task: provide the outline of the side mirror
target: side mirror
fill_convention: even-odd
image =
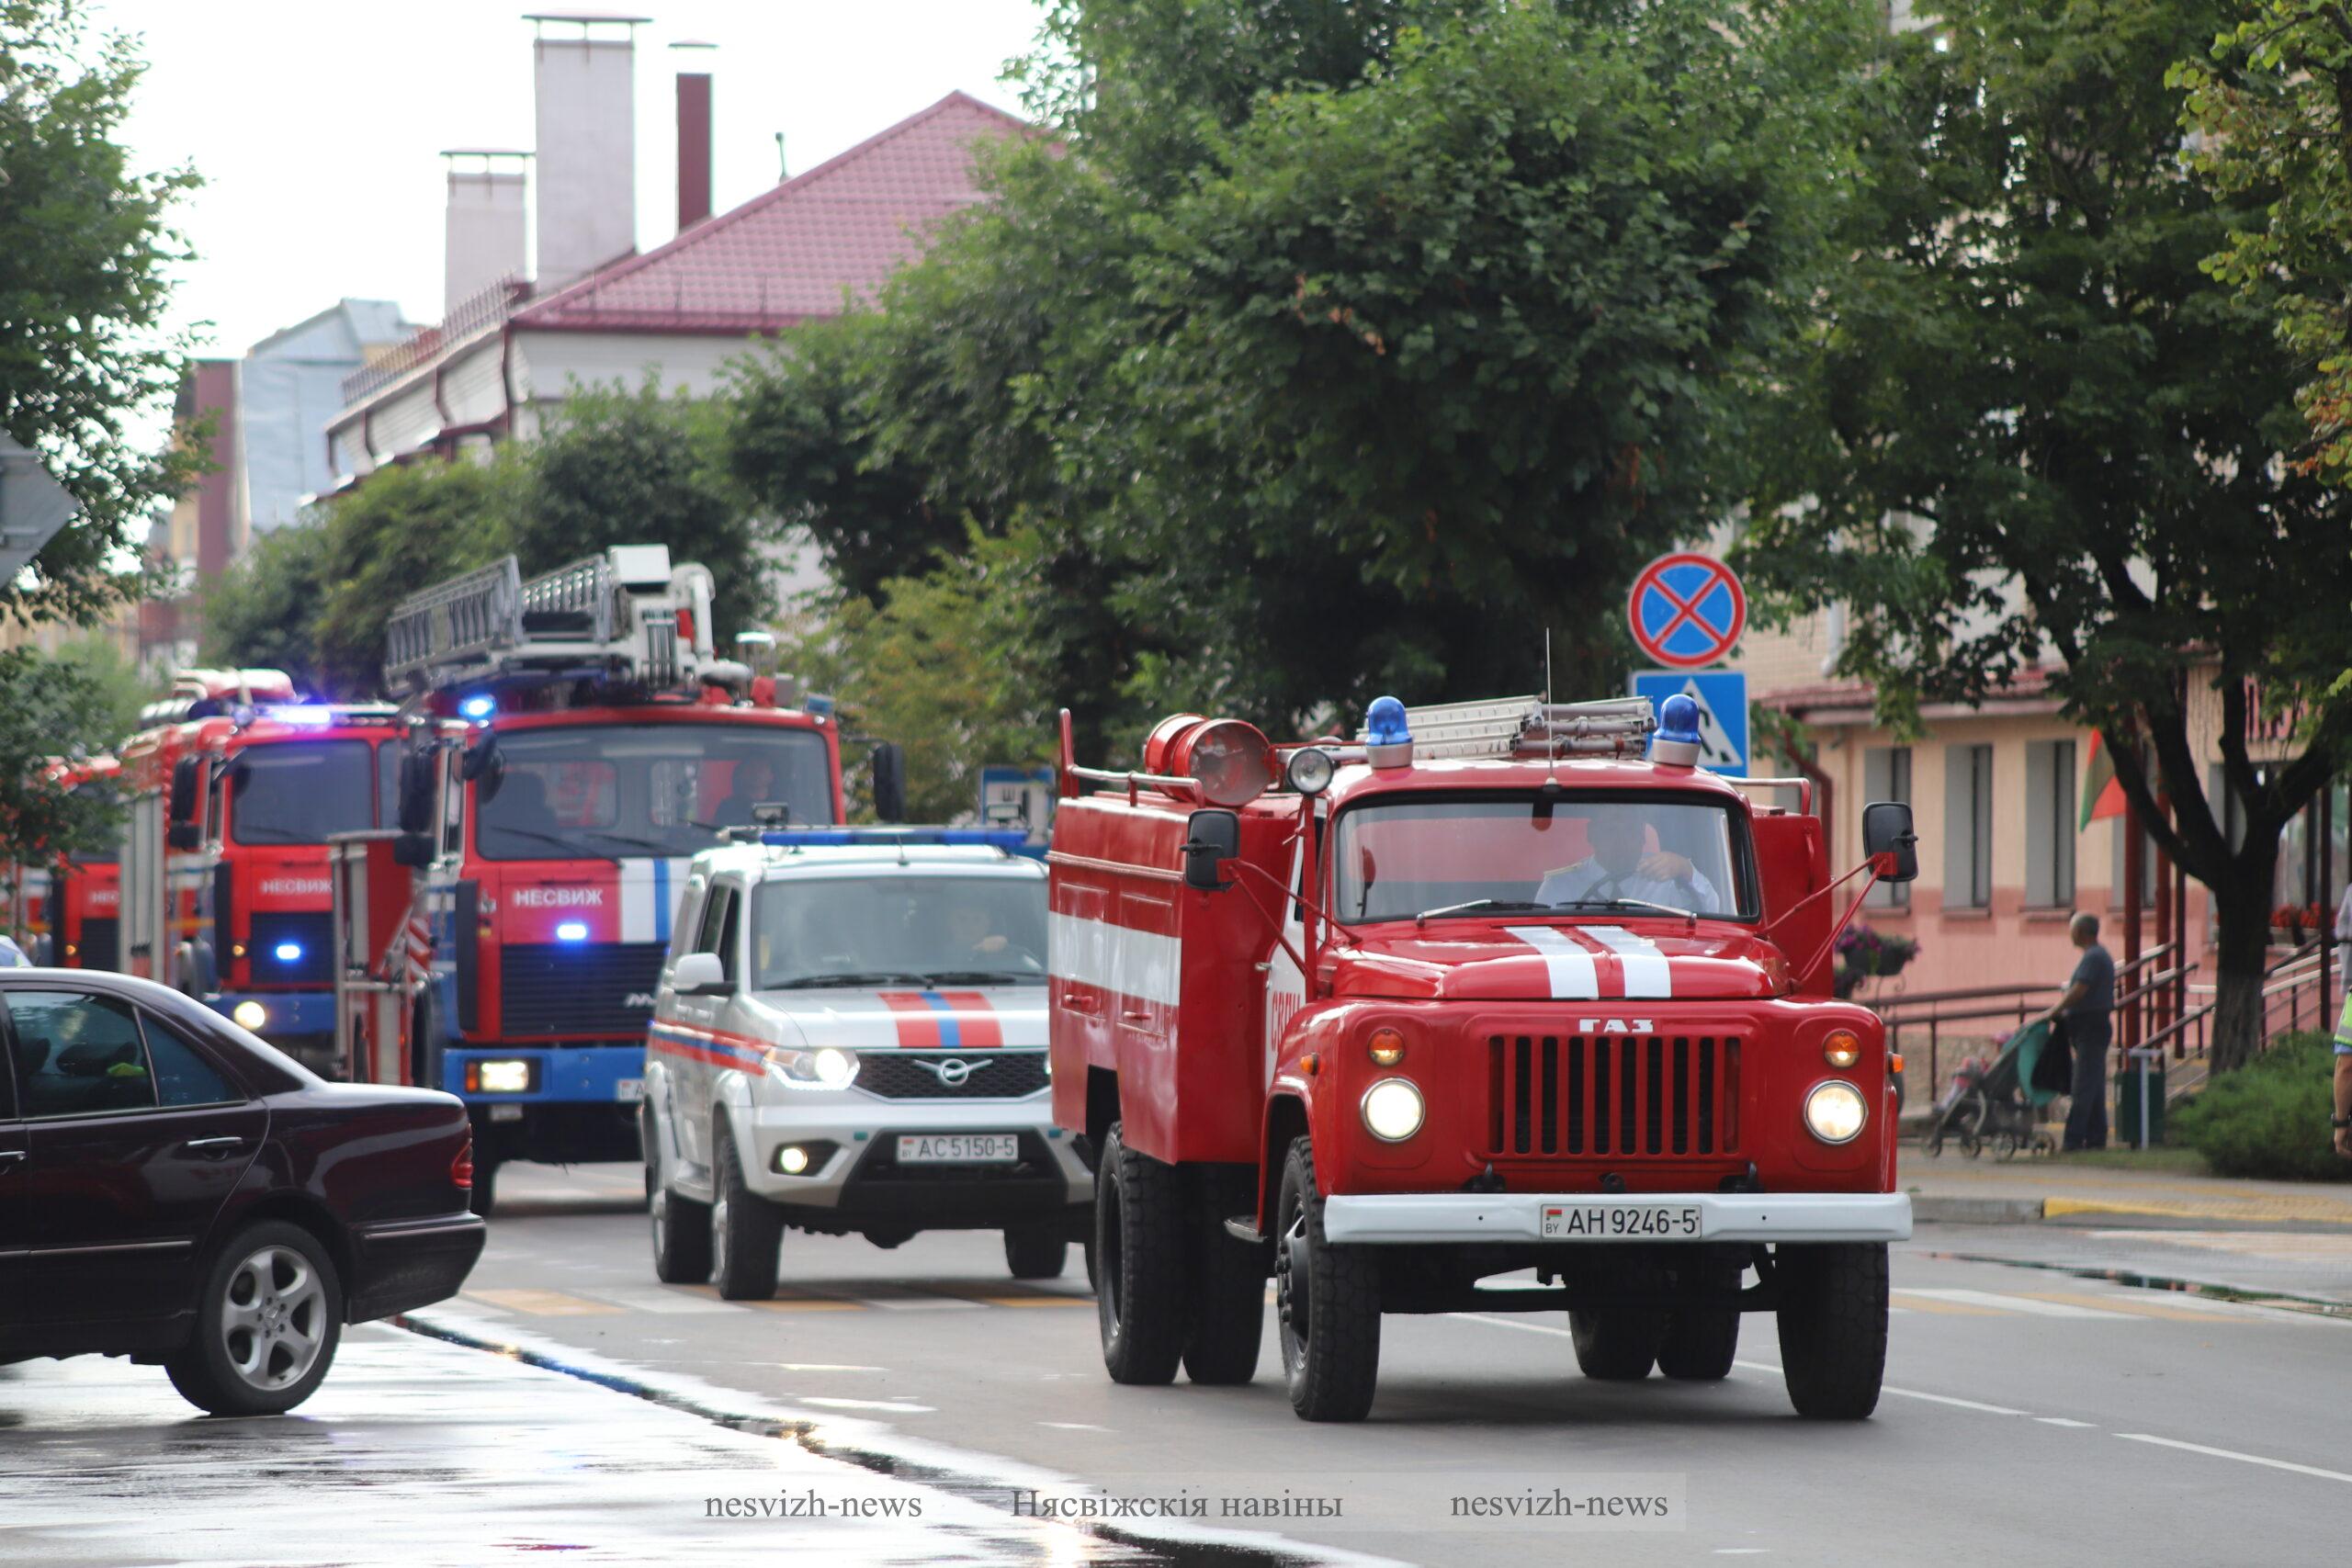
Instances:
[[[391,855],[395,864],[407,868],[416,869],[430,866],[435,857],[435,843],[433,834],[424,831],[401,831],[393,841]]]
[[[873,805],[876,817],[884,823],[900,823],[906,819],[905,754],[902,746],[896,742],[885,741],[876,746],[871,758],[871,780]]]
[[[730,994],[735,987],[725,976],[720,958],[717,954],[698,952],[686,954],[679,959],[672,973],[671,984],[673,990],[683,995],[700,996]]]
[[[1238,858],[1240,843],[1240,826],[1238,815],[1233,810],[1212,807],[1193,811],[1188,819],[1188,838],[1184,847],[1183,879],[1187,886],[1203,891],[1216,891],[1228,885],[1219,880],[1218,866],[1222,861]]]
[[[1918,875],[1917,843],[1910,805],[1898,802],[1877,802],[1867,805],[1863,817],[1864,853],[1874,860],[1881,856],[1893,856],[1893,870],[1882,871],[1879,880],[1891,883],[1909,883]]]
[[[401,756],[398,782],[397,825],[404,835],[427,835],[435,825],[435,754],[430,750],[409,750]]]
[[[170,823],[167,831],[167,844],[174,851],[195,851],[202,846],[202,834],[201,826],[192,820]]]
[[[168,817],[173,823],[187,823],[194,819],[198,792],[199,762],[194,756],[178,758],[174,766],[169,784]]]
[[[470,783],[496,774],[501,759],[495,735],[485,735],[468,748],[462,755],[459,770],[462,779]]]

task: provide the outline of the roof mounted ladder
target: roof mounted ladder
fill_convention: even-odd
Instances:
[[[395,686],[427,691],[492,680],[597,675],[622,678],[653,690],[691,684],[706,674],[724,680],[736,675],[741,667],[712,658],[710,611],[713,585],[708,570],[693,563],[671,568],[666,546],[622,546],[524,581],[513,556],[412,595],[387,622],[386,680]]]
[[[1532,695],[1406,708],[1406,716],[1417,757],[1421,760],[1530,758],[1549,755],[1621,755],[1639,750],[1657,725],[1646,697],[1624,697],[1577,703],[1547,703]]]

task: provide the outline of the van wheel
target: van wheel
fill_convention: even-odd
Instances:
[[[193,1404],[218,1416],[277,1415],[291,1409],[311,1396],[327,1373],[338,1346],[345,1305],[337,1272],[321,1243],[305,1229],[287,1222],[262,1222],[236,1235],[215,1259],[201,1288],[193,1336],[187,1347],[164,1359],[165,1370],[175,1388]]]
[[[1734,1309],[1713,1308],[1693,1310],[1677,1309],[1667,1315],[1655,1355],[1658,1371],[1668,1378],[1682,1381],[1720,1381],[1728,1375],[1736,1357],[1741,1314]],[[1711,1259],[1681,1269],[1684,1289],[1718,1296],[1739,1289],[1743,1265]]]
[[[1012,1279],[1028,1280],[1058,1278],[1063,1272],[1067,1262],[1068,1242],[1058,1223],[1044,1223],[1008,1227],[1003,1233],[1003,1245],[1008,1269]]]
[[[1858,1420],[1872,1414],[1883,1381],[1889,1307],[1888,1252],[1883,1243],[1787,1245],[1776,1249],[1775,1264],[1781,1294],[1777,1317],[1785,1385],[1798,1415],[1815,1419]]]
[[[1165,1384],[1173,1379],[1183,1350],[1187,1323],[1183,1247],[1183,1207],[1179,1172],[1174,1168],[1125,1146],[1122,1124],[1114,1123],[1104,1141],[1096,1184],[1095,1239],[1098,1317],[1105,1367],[1114,1382],[1128,1384]]]
[[[1195,1243],[1193,1310],[1182,1360],[1188,1376],[1195,1384],[1240,1385],[1252,1381],[1260,1356],[1264,1324],[1266,1283],[1270,1269],[1267,1247],[1236,1239],[1224,1228],[1227,1216],[1250,1211],[1256,1197],[1255,1172],[1214,1167],[1200,1171],[1199,1194],[1193,1205]]]
[[[783,1217],[775,1206],[748,1190],[741,1170],[735,1140],[723,1116],[713,1116],[713,1140],[717,1146],[716,1199],[710,1213],[711,1274],[718,1294],[726,1300],[765,1300],[774,1296],[777,1282]]]
[[[1278,1202],[1273,1267],[1283,1359],[1291,1404],[1300,1418],[1321,1422],[1355,1421],[1367,1415],[1375,1391],[1380,1336],[1380,1296],[1377,1263],[1366,1249],[1331,1246],[1323,1233],[1323,1200],[1317,1186],[1310,1138],[1295,1138],[1286,1157]]]
[[[641,1140],[644,1152],[646,1185],[649,1190],[649,1222],[656,1279],[666,1284],[700,1284],[710,1278],[712,1229],[709,1207],[669,1191],[660,1163],[660,1146],[649,1119],[641,1119]]]

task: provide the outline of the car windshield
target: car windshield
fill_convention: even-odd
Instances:
[[[236,843],[248,845],[321,844],[332,834],[376,827],[370,742],[355,739],[254,744],[236,754],[227,766],[231,795],[230,835]]]
[[[1355,805],[1339,816],[1334,844],[1335,915],[1347,924],[1427,917],[1591,912],[1638,916],[1668,911],[1755,919],[1747,836],[1735,830],[1732,811],[1716,802],[1657,795],[1544,799],[1531,795],[1408,797]]]
[[[1043,984],[1046,977],[1046,885],[1041,877],[1005,875],[975,876],[886,874],[866,878],[779,878],[761,883],[752,899],[752,963],[757,989],[783,989],[827,986],[972,986],[1000,984]]]
[[[476,843],[481,853],[492,861],[688,856],[718,842],[718,829],[752,823],[753,805],[782,804],[794,825],[831,825],[833,798],[826,742],[815,732],[741,725],[667,723],[518,730],[497,736],[498,761],[476,788]]]

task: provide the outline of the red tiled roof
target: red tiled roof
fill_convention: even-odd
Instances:
[[[841,312],[844,293],[868,296],[895,266],[921,249],[927,228],[981,197],[971,180],[974,141],[1024,133],[1027,124],[958,91],[869,140],[641,255],[624,258],[514,313],[517,330],[645,330],[722,333],[765,331]]]

